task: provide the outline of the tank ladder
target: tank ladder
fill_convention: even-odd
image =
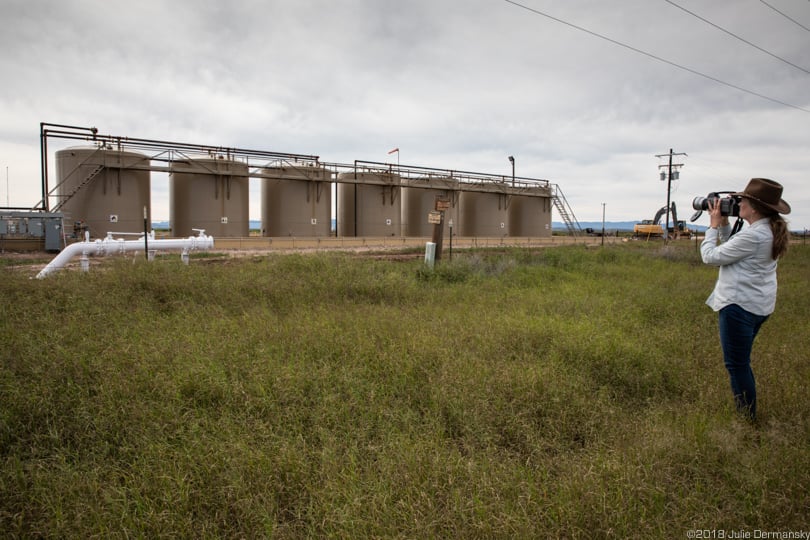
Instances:
[[[57,203],[51,210],[53,212],[58,212],[61,207],[66,203],[84,187],[90,183],[105,167],[101,165],[99,165],[92,170],[84,180],[73,188],[68,194],[59,196],[63,199]]]
[[[557,210],[567,229],[570,234],[576,237],[582,234],[582,229],[576,218],[561,189],[558,184],[553,184],[553,191],[552,198],[554,205]]]

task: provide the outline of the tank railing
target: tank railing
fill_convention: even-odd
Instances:
[[[447,178],[458,181],[462,185],[485,185],[493,187],[507,184],[511,187],[512,177],[510,176],[459,170],[445,169],[417,166],[401,165],[370,161],[356,160],[355,167],[359,167],[369,171],[376,171],[395,172],[403,178],[410,179],[417,179],[427,176],[439,178]],[[548,180],[523,177],[516,177],[514,186],[516,190],[509,190],[510,194],[526,188],[549,187],[550,183]]]
[[[277,159],[265,162],[260,165],[253,164],[248,161],[242,161],[237,158],[231,160],[245,165],[248,169],[247,173],[234,173],[233,176],[246,176],[254,178],[272,178],[295,179],[317,181],[322,181],[326,179],[314,177],[311,173],[317,170],[329,171],[324,164],[319,162],[311,162],[305,165],[301,161]],[[132,164],[126,167],[131,169],[164,172],[181,172],[185,174],[222,174],[222,172],[209,168],[204,164],[194,163],[201,158],[205,158],[204,154],[194,155],[174,150],[165,150],[142,159],[143,165]],[[289,168],[301,171],[300,177],[292,177],[288,175],[281,176],[272,173],[273,168],[277,168],[283,163]],[[174,163],[182,163],[190,166],[186,169],[178,170],[170,165]],[[157,165],[153,162],[161,163],[166,165]]]
[[[285,166],[290,167],[305,168],[303,167],[312,168],[321,167],[325,166],[317,160],[303,160],[296,157],[292,159],[286,158],[274,158],[266,162],[262,165],[253,164],[252,167],[259,168],[276,168]]]
[[[47,130],[47,136],[57,138],[92,141],[98,144],[113,144],[117,149],[142,150],[151,150],[157,152],[154,158],[162,154],[178,152],[188,157],[189,152],[206,156],[222,156],[228,159],[249,159],[262,158],[268,162],[307,163],[319,164],[333,169],[337,172],[346,172],[360,168],[372,172],[383,172],[396,173],[405,178],[428,175],[445,176],[455,179],[464,184],[505,184],[512,179],[508,176],[466,171],[401,165],[361,160],[356,160],[355,165],[348,165],[336,163],[321,163],[319,156],[313,155],[260,151],[229,147],[204,145],[147,139],[115,136],[94,133],[87,135],[88,128],[83,128],[83,132],[56,130]],[[532,187],[548,185],[548,180],[520,177],[516,177],[515,182],[523,187]]]
[[[408,187],[438,188],[453,190],[457,190],[459,187],[459,183],[456,179],[441,175],[426,174],[422,176],[405,178],[401,185]]]
[[[391,168],[376,168],[363,164],[368,162],[363,162],[359,160],[355,160],[354,165],[344,165],[336,164],[337,168],[344,168],[348,167],[351,168],[343,173],[353,173],[355,182],[353,183],[367,183],[383,185],[397,185],[401,183],[401,175],[398,170],[394,170]],[[369,173],[379,177],[379,180],[372,178],[370,182],[366,177]],[[358,174],[364,175],[358,178]]]
[[[263,178],[277,178],[282,179],[323,181],[325,178],[315,178],[312,173],[318,171],[327,171],[323,164],[316,162],[307,162],[293,161],[282,159],[277,159],[266,162],[264,165],[247,165],[254,170],[248,176]],[[282,176],[271,172],[280,168],[291,169],[301,176],[292,175],[287,172]]]
[[[179,161],[175,155],[182,155],[184,160],[190,160],[192,155],[220,157],[243,162],[248,166],[247,176],[259,178],[279,178],[267,170],[272,168],[272,163],[291,163],[295,167],[321,167],[331,172],[333,182],[390,185],[395,174],[399,179],[399,184],[407,186],[411,182],[424,182],[425,177],[434,179],[432,187],[465,191],[497,192],[513,195],[525,194],[533,196],[553,196],[548,180],[468,171],[404,165],[361,160],[348,164],[321,162],[318,155],[299,154],[253,150],[231,147],[204,145],[161,140],[115,136],[99,134],[97,128],[90,128],[42,123],[43,194],[48,194],[47,151],[47,138],[67,139],[92,142],[106,147],[113,146],[120,150],[134,150],[151,154],[140,163],[128,165],[124,168],[165,172],[172,172],[171,163]],[[382,177],[377,179],[372,175],[357,176],[358,171],[381,173]],[[325,180],[304,174],[301,180],[318,181]],[[200,175],[218,171],[205,170],[204,166],[199,169]],[[257,160],[267,165],[252,165]],[[151,161],[168,163],[159,166]],[[47,211],[47,196],[44,204]],[[540,192],[547,188],[547,193]]]
[[[270,162],[277,161],[297,163],[301,162],[317,164],[332,169],[335,173],[355,171],[359,167],[370,171],[398,173],[403,178],[428,175],[445,176],[456,180],[465,185],[479,185],[483,184],[494,186],[511,182],[512,176],[496,175],[469,171],[394,164],[361,160],[356,160],[354,165],[334,163],[321,163],[318,155],[264,151],[239,148],[196,144],[162,140],[116,136],[101,134],[94,128],[43,123],[43,136],[53,138],[91,141],[97,144],[113,145],[118,149],[125,149],[157,152],[153,159],[168,152],[192,153],[213,156],[221,155],[230,159],[260,159]],[[531,188],[550,185],[548,180],[520,177],[515,177],[515,187]],[[45,126],[60,129],[44,129]],[[145,165],[145,169],[154,168]]]
[[[213,159],[222,158],[223,160],[236,161],[243,163],[249,167],[272,167],[271,163],[307,164],[311,166],[320,165],[316,157],[295,155],[257,154],[250,154],[238,151],[221,152],[219,148],[204,148],[196,147],[190,148],[154,147],[142,146],[134,147],[123,142],[120,146],[116,145],[117,149],[123,150],[152,151],[153,153],[139,160],[143,162],[143,165],[132,163],[121,168],[126,168],[146,170],[158,170],[164,172],[170,172],[168,167],[153,166],[148,162],[155,161],[167,163],[196,161],[201,158],[209,158]],[[251,165],[250,159],[261,159],[269,165],[265,166]],[[201,175],[216,171],[199,171]]]
[[[81,140],[113,144],[120,149],[163,150],[180,150],[212,155],[216,154],[233,158],[242,156],[261,157],[268,159],[278,158],[283,159],[297,159],[303,161],[318,161],[320,156],[312,155],[254,150],[232,147],[216,146],[188,143],[97,134],[90,136],[72,131],[46,130],[46,135],[52,138]]]
[[[324,178],[318,178],[313,175],[313,171],[326,170],[320,163],[310,161],[306,162],[287,159],[276,159],[268,161],[261,165],[251,165],[249,161],[239,162],[247,167],[246,173],[219,170],[212,164],[197,160],[185,153],[177,151],[170,151],[170,156],[167,163],[182,163],[190,168],[180,170],[169,168],[169,172],[181,172],[185,174],[211,174],[237,176],[245,176],[257,178],[279,178],[295,180],[324,181]],[[272,173],[273,169],[277,169],[281,166],[296,171],[298,176],[287,174],[282,176]],[[171,152],[181,155],[183,159],[171,158]]]
[[[219,156],[212,154],[191,154],[180,150],[172,149],[168,149],[155,154],[141,158],[138,161],[146,162],[148,164],[141,166],[135,166],[132,164],[122,168],[167,172],[173,172],[169,165],[176,163],[180,163],[188,165],[194,169],[203,169],[201,170],[183,170],[178,172],[193,174],[218,174],[222,172],[209,167],[203,159],[207,158],[215,161]],[[151,162],[158,162],[167,163],[164,167],[151,165]]]
[[[419,166],[401,165],[378,162],[360,160],[356,160],[355,164],[360,164],[371,169],[375,169],[395,170],[402,176],[423,176],[427,175],[446,176],[463,180],[468,180],[473,182],[494,183],[504,183],[508,180],[511,183],[511,176],[452,169],[443,169]],[[528,185],[538,185],[549,186],[549,180],[522,177],[517,177],[514,179]]]
[[[131,155],[125,156],[131,160],[127,161],[123,155],[115,155],[105,154],[103,164],[104,168],[117,169],[146,168],[150,167],[151,157],[140,155]],[[142,167],[137,166],[139,163],[147,163]],[[117,160],[110,160],[109,157],[115,157]]]
[[[231,147],[205,145],[150,139],[124,137],[101,134],[94,128],[47,123],[41,123],[41,154],[43,199],[37,205],[49,210],[48,200],[49,186],[47,159],[47,142],[48,138],[82,141],[89,141],[95,144],[113,145],[120,150],[126,149],[155,152],[159,154],[169,151],[184,151],[202,154],[220,155],[247,160],[253,158],[268,160],[279,159],[318,162],[320,156],[279,152],[260,151]],[[154,167],[142,167],[151,171]]]
[[[182,151],[177,150],[170,152],[170,155],[175,154],[179,155],[181,159],[174,158],[170,163],[179,163],[189,166],[189,170],[184,169],[180,170],[175,169],[174,172],[181,172],[185,174],[221,174],[224,172],[219,170],[209,161],[202,161],[198,158],[196,159]],[[216,158],[212,156],[212,159],[216,160]],[[234,174],[234,176],[239,176],[238,174]]]

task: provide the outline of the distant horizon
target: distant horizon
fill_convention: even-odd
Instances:
[[[606,221],[604,224],[606,230],[614,230],[632,232],[634,227],[639,221]],[[595,230],[601,230],[603,223],[600,221],[579,221],[580,226],[583,230],[587,228],[591,228]],[[167,219],[163,220],[152,220],[152,228],[161,229],[169,228],[170,220]],[[567,228],[564,222],[552,221],[552,230],[566,230]],[[261,229],[261,220],[249,220],[249,229]],[[707,227],[702,225],[688,224],[690,229],[697,230],[701,232],[705,231]],[[332,221],[333,229],[336,221],[333,217]]]
[[[639,221],[607,221],[604,223],[606,231],[611,230],[627,232],[632,232],[635,224],[641,222]],[[602,221],[579,221],[580,226],[583,230],[590,227],[596,231],[600,231],[602,227]],[[165,220],[152,220],[152,229],[167,229],[171,220]],[[709,227],[705,225],[699,225],[691,223],[687,223],[688,228],[700,232],[704,232]],[[567,230],[566,225],[562,222],[552,221],[552,230]],[[249,229],[261,229],[261,220],[249,220]],[[799,234],[806,233],[807,229],[790,229],[790,233]],[[336,221],[333,217],[332,221],[333,229]]]

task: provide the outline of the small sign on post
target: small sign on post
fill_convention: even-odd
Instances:
[[[435,251],[435,260],[438,261],[441,259],[443,238],[444,220],[444,211],[450,208],[450,201],[441,197],[437,197],[434,204],[435,210],[429,213],[429,223],[433,224],[432,242],[436,244]]]

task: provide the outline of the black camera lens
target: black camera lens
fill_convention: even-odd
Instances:
[[[695,197],[692,203],[693,209],[699,212],[692,218],[697,219],[700,211],[708,211],[710,202],[714,205],[719,205],[721,216],[731,216],[735,217],[739,216],[739,197],[730,196],[721,198],[718,192],[713,192],[704,197]]]

